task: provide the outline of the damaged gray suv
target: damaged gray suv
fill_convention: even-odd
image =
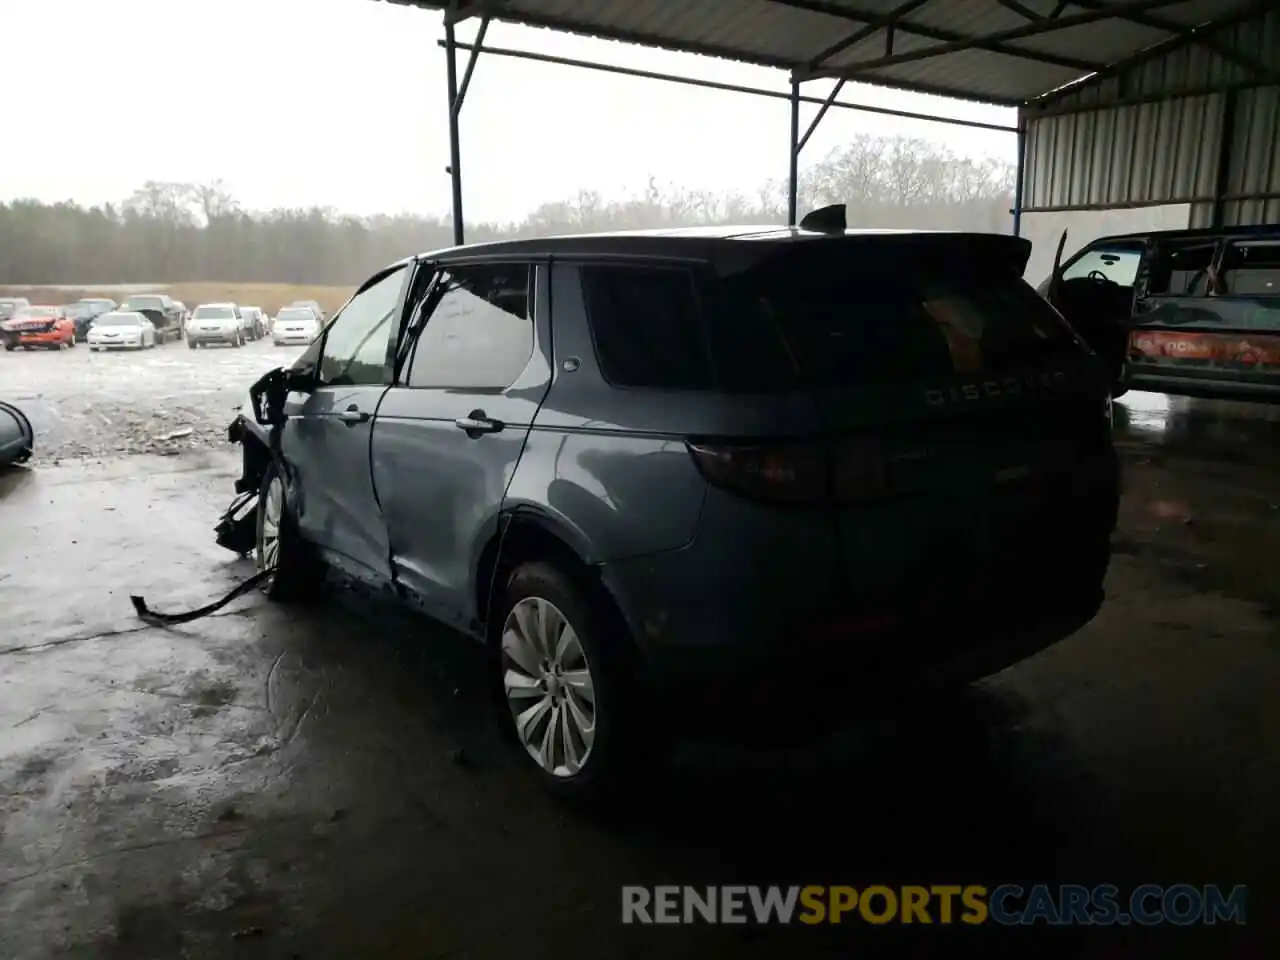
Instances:
[[[305,600],[332,571],[388,588],[409,604],[487,645],[498,716],[532,768],[553,790],[574,796],[612,783],[655,743],[692,734],[702,719],[734,729],[761,717],[845,715],[880,692],[926,682],[959,685],[996,671],[1073,633],[1099,609],[1119,494],[1106,376],[1074,331],[1021,279],[1030,244],[1010,236],[855,232],[837,228],[721,229],[504,241],[412,257],[380,272],[362,286],[293,367],[264,376],[230,434],[243,446],[242,496],[219,528],[223,545],[255,556],[273,599]]]

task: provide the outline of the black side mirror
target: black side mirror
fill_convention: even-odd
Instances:
[[[285,392],[302,392],[307,393],[313,391],[317,385],[317,367],[311,363],[305,363],[285,370],[283,382]]]

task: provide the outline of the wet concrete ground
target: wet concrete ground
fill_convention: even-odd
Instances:
[[[195,606],[248,575],[248,565],[213,546],[209,529],[228,498],[236,463],[225,448],[189,449],[177,456],[109,456],[0,474],[0,958],[89,957],[667,957],[896,955],[929,944],[953,953],[975,944],[976,930],[854,926],[816,930],[620,927],[622,883],[1173,883],[1251,885],[1250,925],[1243,930],[1057,931],[1044,943],[1012,930],[982,931],[984,951],[1096,956],[1149,955],[1154,935],[1162,956],[1260,956],[1276,929],[1280,841],[1280,657],[1275,560],[1280,543],[1279,432],[1273,409],[1135,395],[1122,412],[1127,490],[1106,607],[1093,624],[1066,642],[954,699],[802,749],[768,751],[686,746],[668,777],[612,817],[572,813],[538,792],[496,736],[483,691],[480,651],[464,639],[351,599],[313,610],[286,610],[249,596],[209,619],[171,629],[145,628],[133,617],[127,595],[141,592],[156,608]],[[237,351],[154,350],[206,395],[157,386],[221,427],[254,358],[271,367],[278,353],[266,345]],[[0,358],[0,399],[37,385],[15,389],[10,360],[69,361],[71,354]],[[77,418],[52,403],[70,445],[94,405],[81,388]],[[204,367],[204,363],[246,365],[229,394]]]
[[[18,404],[31,420],[39,440],[33,464],[51,464],[64,459],[103,461],[129,454],[173,455],[220,445],[233,410],[243,403],[248,385],[272,367],[290,362],[302,352],[300,347],[274,347],[268,338],[237,348],[219,346],[190,350],[183,342],[170,342],[145,351],[91,352],[84,343],[66,351],[0,351],[0,398]]]

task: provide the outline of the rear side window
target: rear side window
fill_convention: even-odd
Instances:
[[[1013,369],[1056,355],[1078,354],[1081,348],[1073,332],[1015,271],[995,269],[976,263],[922,263],[914,267],[905,255],[872,263],[852,251],[829,256],[790,255],[719,282],[711,324],[712,349],[720,381],[729,390],[754,390],[806,386],[856,386]]]
[[[685,267],[586,265],[581,268],[583,290],[598,361],[605,379],[617,386],[668,389],[705,389],[712,385],[697,293],[693,273]]]
[[[1259,296],[1263,297],[1280,296],[1280,241],[1249,243],[1233,243],[1228,246],[1223,261],[1222,277],[1226,293],[1235,296]]]
[[[1210,281],[1210,270],[1217,248],[1217,242],[1192,241],[1167,243],[1162,244],[1152,262],[1148,293],[1169,296],[1205,296],[1209,293]]]

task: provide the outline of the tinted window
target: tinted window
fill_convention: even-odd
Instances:
[[[166,302],[165,298],[157,296],[141,296],[137,297],[130,297],[122,306],[126,307],[131,310],[141,310],[145,309],[154,310],[163,310]]]
[[[229,307],[207,306],[201,306],[196,309],[193,315],[193,319],[229,319],[235,316],[233,308]]]
[[[700,315],[700,306],[692,273],[686,268],[611,266],[584,266],[581,271],[584,295],[598,360],[605,379],[618,386],[685,389],[710,387],[710,373]]]
[[[742,390],[784,388],[790,386],[851,386],[1017,368],[1056,353],[1075,353],[1081,350],[1072,331],[1035,291],[1012,270],[1000,270],[975,262],[946,264],[939,259],[913,267],[904,255],[884,258],[879,265],[841,251],[828,257],[784,256],[718,283],[711,318],[711,337],[718,378],[727,389]]]
[[[1116,247],[1105,247],[1087,251],[1063,270],[1063,279],[1070,279],[1100,274],[1104,277],[1122,286],[1133,287],[1141,258],[1141,251],[1137,249]]]
[[[499,390],[510,386],[517,379],[532,355],[534,338],[530,301],[532,268],[527,265],[502,264],[458,267],[443,275],[443,293],[434,290],[429,296],[438,297],[415,347],[406,381],[410,387],[462,388]]]
[[[374,282],[351,299],[326,332],[321,358],[319,376],[321,382],[334,385],[375,384],[385,382],[388,345],[404,276],[404,267],[399,267]]]
[[[1215,242],[1194,241],[1162,244],[1152,264],[1149,293],[1173,296],[1205,296],[1209,289],[1209,272],[1217,247]]]
[[[1234,243],[1229,246],[1224,257],[1222,275],[1227,294],[1239,296],[1280,296],[1280,242]]]

